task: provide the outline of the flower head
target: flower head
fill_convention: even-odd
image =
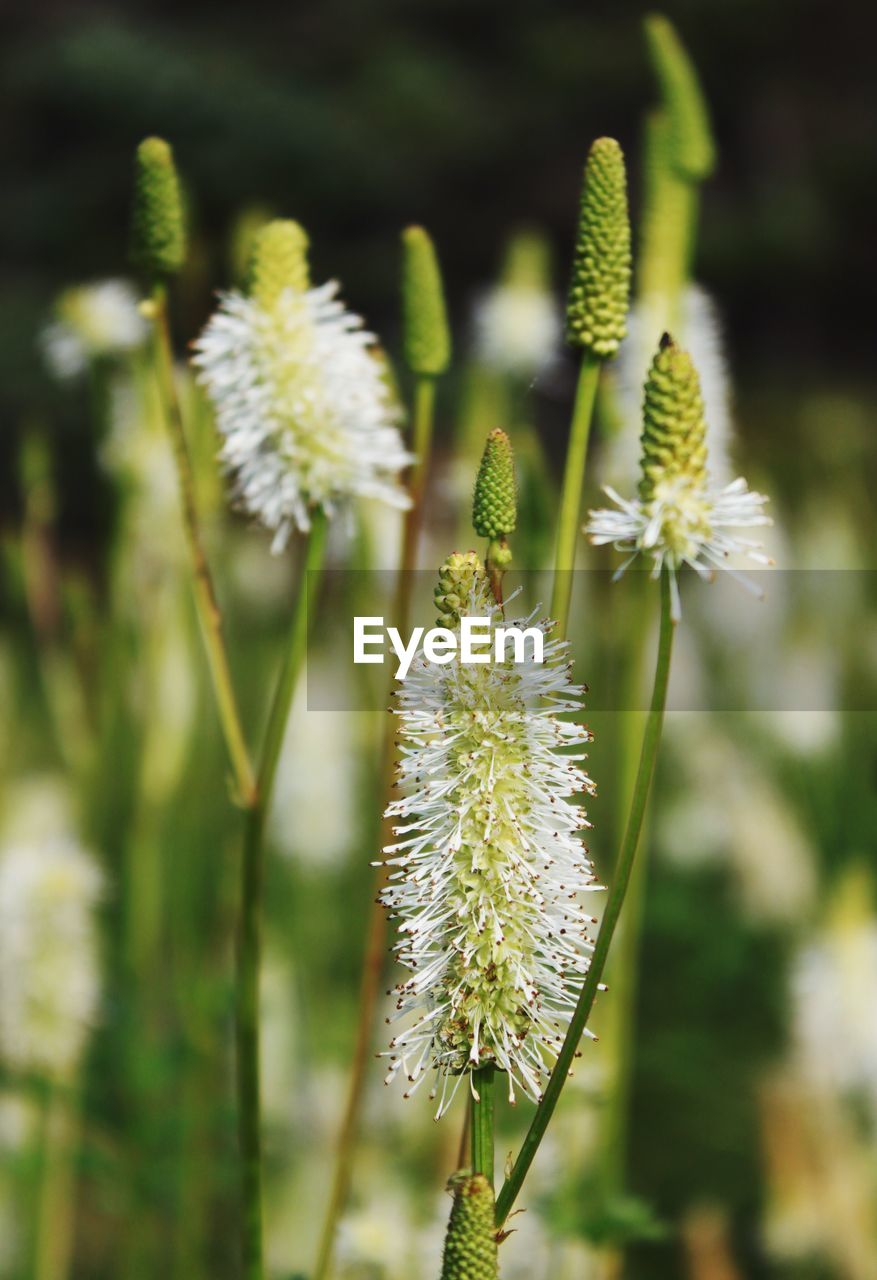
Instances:
[[[62,292],[55,305],[55,318],[40,334],[40,344],[46,362],[53,375],[60,379],[76,378],[86,370],[91,360],[125,354],[142,346],[148,336],[148,325],[138,307],[138,295],[128,280],[112,278],[70,288]]]
[[[461,1080],[475,1068],[489,1063],[508,1073],[511,1100],[517,1086],[537,1100],[543,1078],[560,1045],[590,961],[589,923],[579,896],[597,887],[578,831],[589,824],[574,797],[595,790],[581,766],[584,754],[560,754],[561,749],[589,742],[588,731],[559,717],[581,708],[582,687],[571,683],[566,643],[545,637],[544,662],[430,663],[419,653],[398,693],[401,797],[388,807],[399,840],[384,850],[390,873],[381,901],[400,921],[397,957],[411,975],[398,985],[394,1020],[405,1022],[391,1044],[389,1080],[403,1073],[412,1092],[433,1069],[441,1086],[440,1115]],[[470,555],[441,576],[438,597],[470,584],[466,613],[501,623],[502,615],[489,597],[484,570]],[[439,607],[451,627],[458,609]]]
[[[148,137],[138,146],[135,158],[134,193],[131,232],[131,259],[149,277],[162,277],[177,273],[185,262],[186,250],[185,220],[181,190],[171,147],[160,137]]]
[[[99,976],[94,911],[102,891],[102,876],[92,857],[69,838],[55,837],[31,842],[17,841],[0,850],[0,1052],[6,1061],[17,1067],[63,1076],[75,1068],[96,1015],[99,996]]]
[[[194,362],[214,406],[222,443],[221,457],[232,477],[240,505],[274,532],[272,550],[282,551],[293,528],[309,529],[312,509],[321,508],[330,516],[354,497],[374,497],[404,509],[410,501],[398,482],[398,473],[411,461],[396,425],[397,415],[381,364],[369,349],[376,340],[338,300],[335,281],[316,288],[307,288],[306,239],[296,223],[270,223],[256,239],[250,294],[227,293],[196,344]]]
[[[474,314],[475,335],[478,354],[485,365],[505,373],[527,377],[540,372],[556,358],[561,329],[559,311],[549,283],[548,247],[543,239],[531,233],[522,233],[514,238],[509,245],[502,280],[478,300]]]
[[[704,577],[710,577],[716,568],[727,568],[730,556],[741,553],[759,564],[769,564],[758,543],[731,530],[771,524],[763,509],[767,498],[749,490],[742,477],[718,490],[710,485],[707,472],[706,427],[698,377],[689,356],[666,334],[654,359],[645,384],[641,474],[638,500],[625,500],[609,487],[605,490],[618,509],[591,511],[586,531],[595,545],[611,544],[629,555],[616,577],[641,553],[651,559],[654,577],[664,568],[669,569],[675,618],[680,614],[676,572],[686,563]]]
[[[419,226],[409,226],[403,233],[402,303],[405,359],[412,372],[420,376],[438,376],[447,370],[451,357],[451,343],[442,278],[437,255],[431,238],[425,229]]]
[[[624,157],[619,144],[612,138],[599,138],[592,145],[585,169],[577,236],[567,309],[566,333],[568,344],[586,349],[601,359],[613,356],[625,335],[631,275],[631,241]]]

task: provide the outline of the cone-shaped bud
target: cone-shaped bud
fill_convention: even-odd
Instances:
[[[585,348],[601,358],[614,355],[625,335],[631,276],[631,239],[624,158],[619,144],[611,138],[600,138],[593,143],[585,169],[577,238],[567,310],[567,341],[572,345]]]
[[[464,553],[454,552],[446,559],[439,571],[439,580],[434,592],[434,600],[438,615],[438,625],[452,629],[459,624],[461,613],[469,611],[472,604],[480,599],[487,600],[489,588],[486,572],[480,558],[473,550]]]
[[[688,353],[677,346],[670,336],[665,334],[649,370],[644,390],[642,448],[642,477],[639,488],[640,499],[647,503],[654,496],[656,484],[662,481],[686,480],[694,487],[706,484],[706,427],[699,378]]]
[[[307,255],[309,240],[303,228],[296,221],[276,219],[267,223],[254,235],[249,269],[248,292],[259,304],[270,310],[288,288],[303,293],[309,288],[309,273]]]
[[[402,293],[405,359],[411,370],[418,375],[435,376],[444,373],[450,363],[451,343],[441,274],[433,242],[427,232],[420,226],[410,226],[403,233],[403,260]]]
[[[454,1196],[444,1248],[441,1280],[496,1280],[498,1269],[494,1200],[493,1191],[486,1177],[481,1174],[471,1175],[462,1173],[452,1177],[448,1185]]]
[[[517,502],[517,491],[513,451],[507,432],[497,427],[488,435],[475,484],[473,503],[473,526],[478,536],[493,539],[512,533],[516,526]]]
[[[694,67],[671,22],[665,16],[655,14],[645,18],[645,32],[650,55],[668,116],[670,129],[669,150],[672,163],[681,175],[692,181],[701,181],[709,176],[715,168],[716,154],[706,102]]]
[[[167,142],[157,137],[150,137],[141,142],[136,153],[131,242],[131,257],[136,266],[152,277],[162,277],[176,273],[183,266],[186,251],[185,222],[180,187],[171,149]]]

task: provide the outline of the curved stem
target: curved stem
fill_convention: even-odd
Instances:
[[[494,1065],[488,1064],[473,1071],[473,1081],[474,1093],[471,1099],[471,1150],[472,1172],[484,1174],[493,1186],[494,1176]]]
[[[181,496],[183,524],[194,573],[193,586],[196,607],[204,640],[219,717],[235,776],[239,801],[247,807],[255,801],[256,783],[234,690],[222,624],[222,618],[202,540],[195,493],[195,480],[174,378],[173,357],[168,318],[166,287],[159,283],[154,289],[153,365],[163,414],[171,437]]]
[[[242,1187],[242,1248],[245,1280],[264,1280],[260,1090],[260,983],[264,873],[264,832],[287,720],[306,649],[309,619],[308,600],[314,576],[323,566],[327,529],[325,517],[318,512],[314,519],[291,625],[289,643],[270,712],[261,757],[256,798],[247,810],[241,871],[241,907],[237,954],[236,1025],[238,1118]]]
[[[386,867],[382,864],[375,869],[361,975],[356,1032],[347,1095],[339,1133],[326,1213],[321,1232],[312,1280],[326,1280],[332,1269],[336,1228],[346,1201],[352,1172],[353,1154],[359,1125],[366,1074],[386,944],[386,913],[377,898],[386,880]],[[433,432],[436,378],[420,376],[415,383],[412,446],[415,457],[408,483],[412,504],[406,514],[402,550],[394,601],[394,624],[402,634],[407,634],[414,572],[416,568],[423,503]],[[380,785],[384,809],[389,802],[395,771],[397,754],[391,721],[385,728]],[[382,816],[380,831],[380,848],[393,840],[392,821]]]
[[[651,704],[646,723],[635,785],[627,823],[589,969],[565,1038],[547,1086],[514,1165],[497,1199],[497,1225],[502,1226],[507,1218],[546,1130],[569,1072],[596,996],[631,874],[653,776],[662,729],[675,624],[672,620],[669,576],[665,570],[661,578],[661,616],[658,651]]]
[[[551,616],[557,623],[557,633],[561,638],[566,635],[572,589],[572,573],[575,563],[588,440],[602,361],[588,351],[584,351],[581,362],[566,457],[557,532]]]

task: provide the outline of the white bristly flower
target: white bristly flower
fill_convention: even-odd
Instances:
[[[501,372],[526,378],[537,374],[557,358],[562,330],[559,306],[548,285],[547,248],[539,238],[527,233],[516,237],[510,244],[502,280],[478,299],[473,313],[477,355],[484,364]]]
[[[13,842],[0,851],[0,1057],[14,1067],[64,1078],[75,1068],[97,1015],[100,988],[95,909],[102,893],[102,874],[91,856],[70,838],[55,837],[35,842]]]
[[[83,373],[92,359],[124,354],[143,346],[148,334],[148,325],[139,309],[139,298],[133,285],[128,280],[113,278],[68,289],[59,298],[55,308],[56,319],[44,328],[40,336],[40,346],[49,369],[58,379],[71,379]]]
[[[666,568],[670,574],[674,619],[680,616],[677,572],[685,564],[707,579],[718,569],[729,569],[733,558],[741,555],[763,566],[771,563],[757,542],[734,531],[772,524],[764,512],[765,496],[749,490],[742,477],[718,489],[708,480],[706,429],[699,380],[690,356],[665,335],[651,366],[644,391],[642,450],[642,476],[637,499],[625,499],[608,485],[605,490],[618,509],[591,510],[585,531],[595,545],[609,544],[628,554],[616,577],[641,554],[650,560],[655,578]]]
[[[559,1050],[590,962],[589,917],[581,896],[598,888],[579,831],[590,824],[576,798],[595,789],[580,763],[586,755],[560,752],[591,740],[586,729],[559,717],[581,710],[582,687],[571,683],[567,643],[549,638],[550,623],[536,623],[545,631],[544,662],[464,664],[457,658],[443,666],[417,656],[398,693],[402,797],[388,807],[399,840],[384,850],[390,878],[381,900],[399,922],[398,960],[412,975],[398,985],[394,1020],[405,1023],[391,1043],[389,1081],[401,1073],[411,1094],[427,1076],[437,1072],[432,1097],[440,1092],[437,1116],[445,1110],[461,1080],[488,1063],[507,1073],[511,1101],[517,1086],[535,1100],[541,1096],[543,1078]],[[496,606],[488,602],[480,564],[473,553],[445,562],[436,601],[446,616],[460,607],[459,582],[474,562],[478,569],[466,612],[502,621]]]
[[[335,281],[310,289],[302,279],[277,280],[277,270],[266,285],[267,263],[256,261],[256,284],[248,296],[234,290],[221,296],[219,307],[195,345],[194,364],[213,404],[222,443],[221,458],[232,478],[239,504],[274,533],[272,550],[282,551],[293,529],[308,530],[313,509],[320,507],[331,517],[353,497],[377,498],[402,509],[410,503],[397,478],[411,460],[397,426],[398,413],[380,361],[370,349],[376,340],[339,301]],[[263,240],[254,251],[266,257],[278,247]],[[299,262],[299,277],[307,269]]]

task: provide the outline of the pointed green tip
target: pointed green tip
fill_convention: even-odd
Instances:
[[[613,138],[600,138],[593,143],[586,163],[574,260],[567,309],[566,340],[572,345],[587,349],[600,358],[614,356],[625,335],[631,280],[631,235],[628,209],[626,172],[622,149]]]
[[[402,299],[405,360],[412,372],[419,375],[436,376],[446,372],[451,357],[451,339],[446,310],[443,285],[438,259],[432,240],[424,228],[410,225],[402,234],[403,254]]]
[[[285,290],[306,291],[310,286],[307,254],[309,246],[308,236],[299,223],[293,220],[275,219],[262,226],[253,237],[248,278],[248,293],[265,308],[273,307]]]
[[[149,136],[138,146],[135,158],[134,194],[131,236],[131,257],[134,264],[149,276],[160,278],[177,273],[185,262],[186,242],[183,206],[178,177],[171,148],[164,139]]]
[[[684,477],[694,482],[704,481],[706,476],[706,427],[699,378],[689,353],[678,346],[669,334],[664,334],[649,370],[644,388],[642,450],[642,476],[639,493],[642,501],[649,501],[659,480]]]
[[[498,1272],[494,1195],[488,1179],[482,1174],[459,1173],[450,1179],[448,1186],[454,1197],[444,1246],[441,1280],[496,1280]]]
[[[474,489],[472,520],[475,531],[479,536],[491,539],[500,538],[513,532],[516,526],[517,502],[517,491],[513,451],[509,437],[504,430],[497,428],[488,435],[478,472]]]
[[[670,20],[661,14],[651,14],[644,19],[644,29],[649,52],[669,122],[668,153],[671,163],[683,177],[696,182],[706,179],[714,170],[717,158],[707,105],[695,67]]]

